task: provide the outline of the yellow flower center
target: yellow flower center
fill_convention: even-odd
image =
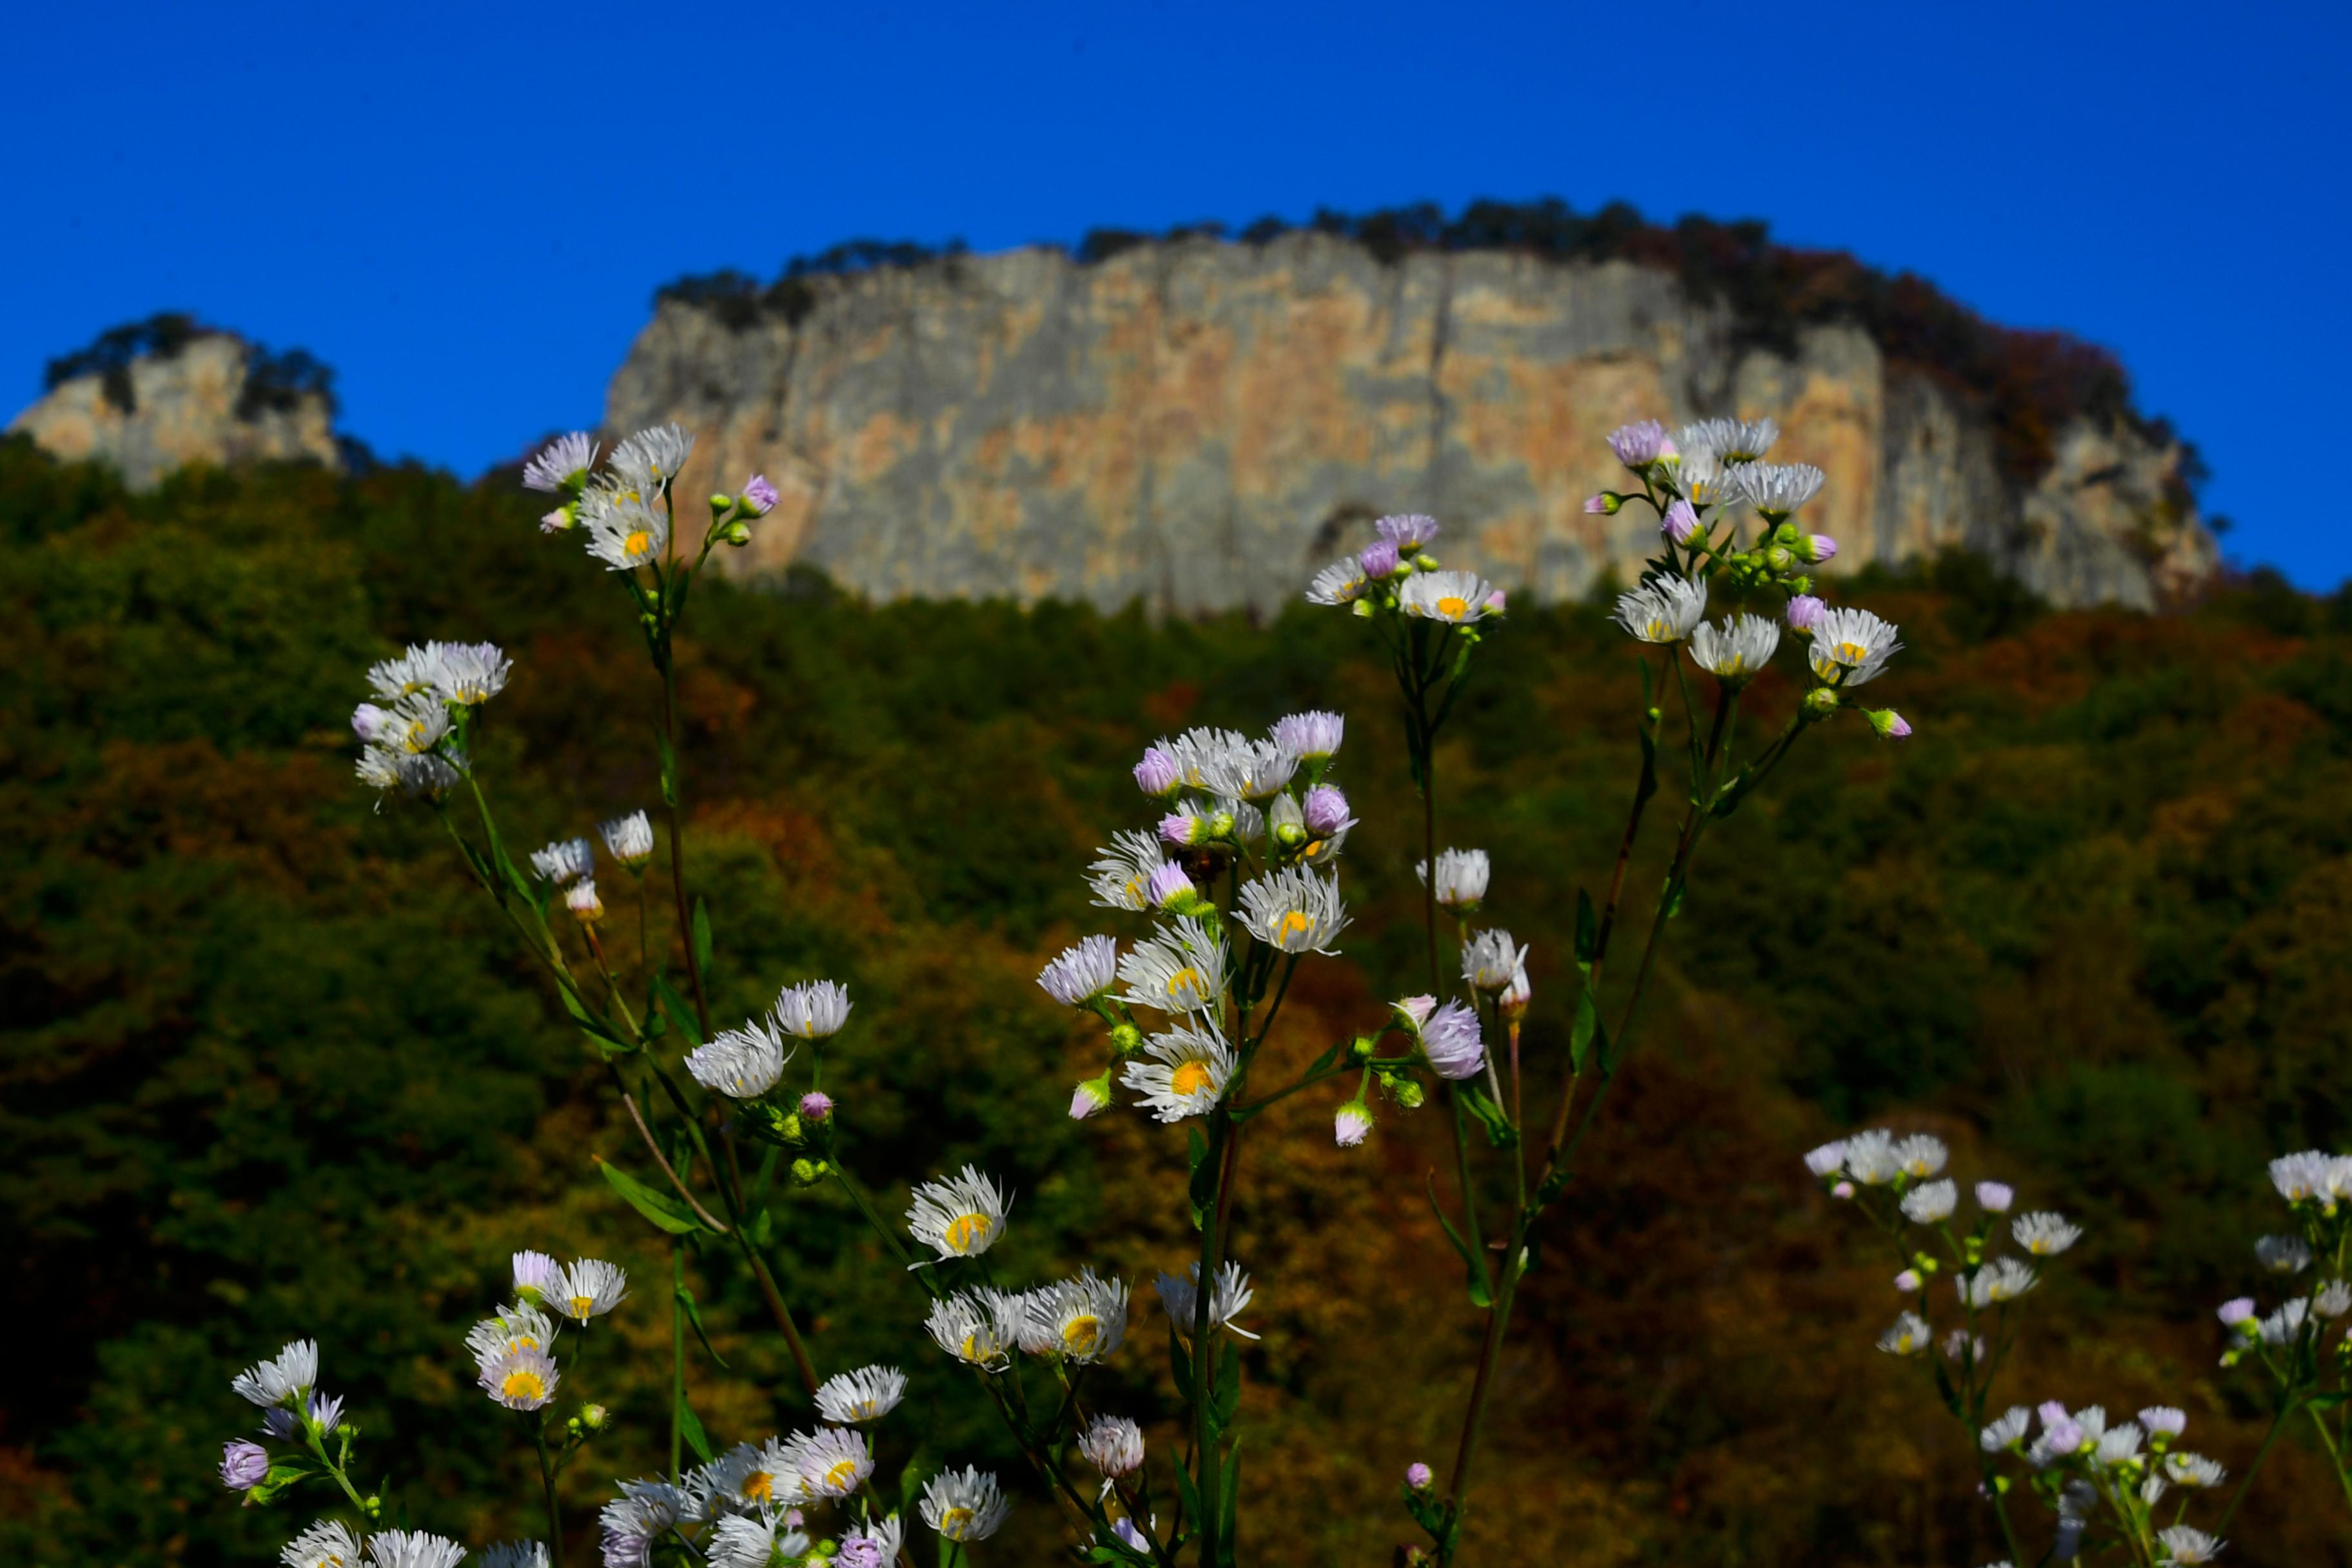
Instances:
[[[968,1213],[957,1218],[946,1226],[943,1234],[946,1244],[951,1251],[961,1254],[968,1253],[988,1236],[992,1223],[988,1216],[978,1213]]]
[[[1646,640],[1658,641],[1672,640],[1672,627],[1662,616],[1654,616],[1644,625],[1644,636]]]
[[[964,1338],[961,1352],[962,1359],[971,1363],[982,1363],[990,1359],[990,1352],[982,1347],[978,1331],[976,1331]]]
[[[1459,619],[1468,609],[1467,600],[1460,596],[1448,595],[1438,598],[1436,607],[1441,616],[1450,619]]]
[[[938,1529],[940,1534],[949,1540],[962,1541],[973,1520],[973,1511],[968,1508],[952,1507],[943,1510]]]
[[[755,1470],[745,1480],[740,1489],[742,1498],[747,1501],[763,1503],[772,1500],[774,1488],[773,1476],[767,1472]]]
[[[1213,1078],[1208,1066],[1198,1060],[1187,1060],[1177,1067],[1171,1076],[1171,1093],[1179,1097],[1187,1097],[1213,1088]]]
[[[1832,650],[1832,656],[1841,662],[1852,665],[1858,665],[1869,657],[1869,648],[1864,645],[1849,640],[1838,643]]]
[[[1082,1315],[1068,1320],[1062,1328],[1061,1337],[1066,1352],[1074,1355],[1089,1354],[1094,1351],[1100,1338],[1100,1321],[1094,1315]]]
[[[1172,1001],[1187,994],[1200,994],[1205,991],[1202,977],[1195,968],[1188,966],[1175,972],[1169,980],[1167,989]]]
[[[1276,937],[1277,946],[1295,938],[1306,938],[1313,930],[1313,921],[1304,911],[1293,910],[1286,913],[1277,924]]]
[[[546,1392],[543,1379],[536,1373],[527,1369],[518,1369],[509,1373],[502,1383],[502,1396],[510,1401],[534,1401],[543,1399]]]
[[[648,531],[639,530],[632,532],[625,537],[624,543],[624,553],[633,558],[649,553],[650,537]]]
[[[590,1316],[594,1304],[594,1298],[585,1295],[576,1295],[570,1298],[571,1315],[583,1320]]]
[[[845,1491],[856,1483],[856,1467],[853,1459],[845,1458],[836,1462],[824,1472],[820,1483],[822,1489],[835,1492]]]

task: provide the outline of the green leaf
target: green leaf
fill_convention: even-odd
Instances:
[[[608,1184],[646,1218],[667,1234],[689,1235],[707,1228],[679,1200],[652,1189],[601,1157],[597,1162]]]
[[[1188,1406],[1192,1400],[1192,1359],[1179,1333],[1178,1327],[1171,1316],[1169,1320],[1170,1361],[1172,1381]]]
[[[772,1214],[767,1207],[761,1207],[749,1221],[746,1231],[747,1236],[755,1247],[764,1249],[771,1244],[772,1234]]]
[[[600,1017],[589,1010],[570,986],[559,984],[557,990],[566,1010],[585,1032],[597,1038],[616,1045],[625,1045],[625,1041]]]
[[[1234,1538],[1236,1522],[1240,1442],[1237,1438],[1226,1454],[1220,1503],[1220,1519],[1218,1544],[1220,1561],[1230,1568],[1234,1560]]]
[[[1597,913],[1588,892],[1579,888],[1574,940],[1575,958],[1580,969],[1587,973],[1597,957],[1599,939]]]
[[[1302,1079],[1312,1078],[1332,1067],[1348,1046],[1349,1042],[1339,1042],[1333,1045],[1318,1055],[1301,1076]]]
[[[1661,895],[1664,906],[1664,918],[1670,921],[1677,917],[1680,912],[1687,884],[1685,879],[1676,879],[1668,883]]]
[[[665,975],[656,974],[653,980],[654,991],[663,1011],[691,1047],[700,1045],[702,1040],[696,1016],[689,1005]]]
[[[1223,1344],[1218,1360],[1211,1405],[1213,1426],[1220,1433],[1229,1429],[1238,1410],[1241,1370],[1239,1357],[1234,1343],[1228,1339]]]
[[[677,1300],[685,1312],[705,1351],[720,1368],[730,1370],[729,1365],[710,1343],[694,1296],[688,1288],[678,1286],[676,1290]]]
[[[675,752],[667,736],[656,731],[656,741],[659,758],[661,792],[665,805],[674,809],[677,805],[678,795]]]
[[[1189,1468],[1180,1463],[1173,1467],[1182,1518],[1191,1522],[1192,1529],[1197,1531],[1202,1525],[1201,1503],[1196,1485]]]
[[[913,1501],[923,1487],[941,1468],[928,1443],[919,1441],[898,1477],[898,1492],[900,1510],[911,1513]]]
[[[1571,1030],[1570,1050],[1572,1072],[1581,1073],[1591,1045],[1597,1039],[1602,1040],[1602,1060],[1607,1058],[1605,1035],[1591,992],[1587,988],[1580,993],[1577,1009]]]
[[[1517,1131],[1511,1124],[1506,1112],[1489,1098],[1482,1086],[1472,1080],[1459,1089],[1464,1106],[1481,1124],[1492,1146],[1497,1148],[1508,1147],[1516,1143],[1518,1138]]]
[[[2332,1408],[2352,1399],[2352,1388],[2315,1394],[2303,1402],[2305,1406],[2312,1409],[2322,1410]]]
[[[712,935],[706,900],[698,894],[695,899],[691,921],[692,943],[698,969],[708,977],[711,970],[713,952]]]
[[[699,1420],[690,1405],[681,1394],[677,1402],[678,1426],[685,1441],[705,1465],[712,1462],[714,1456],[709,1439]]]
[[[1428,1179],[1427,1194],[1431,1206],[1447,1237],[1465,1264],[1469,1297],[1474,1306],[1483,1310],[1493,1305],[1492,1289],[1482,1259],[1475,1254],[1453,1224],[1436,1196],[1433,1174]]]

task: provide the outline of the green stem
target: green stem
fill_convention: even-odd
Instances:
[[[686,1402],[684,1372],[685,1359],[685,1341],[683,1243],[673,1239],[673,1374],[669,1449],[670,1477],[674,1485],[682,1478],[683,1413]]]
[[[542,1482],[542,1490],[549,1524],[551,1561],[553,1568],[563,1568],[564,1555],[562,1520],[555,1492],[554,1476],[546,1444],[543,1427],[537,1413],[530,1413],[527,1418],[531,1422],[535,1447]]]
[[[2294,1402],[2291,1396],[2283,1396],[2282,1402],[2253,1462],[2242,1478],[2230,1502],[2214,1525],[2213,1533],[2220,1535],[2224,1532],[2253,1481],[2263,1467],[2294,1409]]]

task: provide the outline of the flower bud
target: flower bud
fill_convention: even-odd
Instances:
[[[773,509],[779,499],[779,493],[772,482],[761,474],[754,474],[746,481],[741,497],[741,504],[754,515],[762,516]]]
[[[543,515],[540,521],[541,531],[547,533],[567,531],[575,525],[577,515],[576,508],[570,504],[564,504]]]
[[[1699,520],[1691,503],[1684,500],[1677,500],[1668,509],[1661,521],[1662,533],[1675,545],[1686,545],[1699,531]]]
[[[2006,1184],[1984,1180],[1976,1184],[1975,1194],[1979,1205],[1986,1212],[1995,1214],[2007,1213],[2012,1205],[2014,1196],[2013,1189]]]
[[[709,504],[714,516],[725,514],[734,510],[738,503],[734,496],[719,493],[711,495],[709,499]]]
[[[1826,611],[1827,606],[1823,601],[1808,594],[1801,593],[1790,600],[1785,617],[1791,630],[1809,634],[1820,622]]]
[[[1774,545],[1763,552],[1763,560],[1771,572],[1777,574],[1788,572],[1796,563],[1796,556],[1790,549],[1785,546]]]
[[[2241,1297],[2227,1301],[2218,1310],[2217,1316],[2225,1326],[2237,1327],[2250,1323],[2255,1316],[2255,1304],[2251,1298]]]
[[[789,1145],[798,1146],[805,1142],[806,1134],[801,1115],[795,1113],[785,1113],[772,1124],[780,1138]]]
[[[1391,1081],[1393,1100],[1400,1107],[1408,1110],[1417,1109],[1425,1101],[1425,1091],[1418,1081],[1410,1078],[1400,1078]]]
[[[1838,552],[1838,543],[1832,537],[1820,534],[1805,535],[1796,542],[1795,550],[1801,558],[1810,563],[1824,563],[1832,559]]]
[[[796,1184],[803,1187],[815,1185],[824,1174],[824,1167],[822,1163],[803,1158],[793,1160],[790,1169],[791,1177]]]
[[[267,1479],[269,1468],[269,1458],[267,1450],[259,1445],[245,1439],[236,1439],[226,1443],[219,1467],[220,1478],[224,1486],[233,1490],[250,1491]]]
[[[1810,691],[1804,700],[1803,706],[1808,716],[1814,719],[1825,718],[1835,712],[1841,704],[1836,689],[1828,687],[1818,687]]]
[[[571,886],[565,892],[565,905],[583,926],[592,925],[602,920],[604,910],[592,878],[583,877]]]
[[[1368,578],[1375,582],[1392,576],[1400,565],[1400,553],[1395,542],[1386,540],[1377,540],[1363,548],[1359,556],[1359,563]]]
[[[1120,1057],[1131,1056],[1141,1047],[1143,1040],[1142,1031],[1131,1022],[1123,1022],[1114,1026],[1109,1032],[1109,1040],[1114,1052]]]
[[[1428,1489],[1433,1483],[1433,1473],[1426,1463],[1416,1462],[1409,1466],[1405,1478],[1407,1486],[1417,1491]]]
[[[1372,1115],[1368,1105],[1360,1100],[1344,1103],[1335,1115],[1335,1142],[1340,1148],[1352,1148],[1363,1143],[1374,1125]]]
[[[1303,816],[1306,827],[1318,837],[1328,837],[1351,825],[1348,800],[1342,792],[1335,786],[1323,784],[1308,791],[1303,804]]]
[[[724,531],[723,536],[727,543],[733,547],[744,547],[751,542],[751,532],[747,523],[738,521],[730,525]]]
[[[601,1431],[609,1422],[609,1411],[605,1405],[592,1403],[583,1406],[579,1418],[583,1426],[590,1431]]]
[[[1069,1109],[1070,1119],[1076,1121],[1087,1120],[1108,1108],[1112,1102],[1109,1075],[1107,1071],[1095,1079],[1082,1081],[1075,1087]]]
[[[1906,1268],[1895,1277],[1894,1285],[1898,1291],[1906,1294],[1916,1292],[1921,1288],[1922,1280],[1917,1271]]]
[[[812,1090],[799,1100],[799,1115],[809,1121],[822,1122],[832,1117],[834,1103],[830,1097],[820,1091]]]
[[[1589,498],[1584,503],[1583,510],[1587,514],[1606,515],[1614,515],[1621,510],[1624,497],[1615,492],[1604,491]]]
[[[1864,710],[1864,715],[1877,734],[1883,738],[1898,740],[1909,737],[1913,728],[1894,710]]]
[[[1830,1189],[1830,1194],[1833,1199],[1847,1200],[1853,1198],[1855,1189],[1851,1181],[1841,1180]]]
[[[1358,1036],[1351,1043],[1349,1049],[1350,1058],[1359,1062],[1370,1059],[1377,1048],[1376,1039],[1368,1036]]]

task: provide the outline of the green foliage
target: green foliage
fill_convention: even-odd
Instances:
[[[407,468],[346,479],[296,468],[189,476],[150,496],[0,442],[13,679],[0,689],[0,1209],[20,1352],[0,1365],[0,1548],[17,1560],[266,1562],[304,1515],[233,1508],[210,1474],[218,1443],[252,1422],[226,1378],[294,1334],[316,1334],[403,1520],[483,1542],[529,1529],[536,1487],[463,1363],[463,1327],[499,1298],[512,1249],[597,1250],[631,1268],[634,1296],[614,1320],[655,1371],[609,1373],[616,1421],[568,1478],[583,1539],[606,1479],[666,1462],[669,1240],[595,1172],[598,1154],[650,1183],[593,1056],[422,812],[358,789],[343,724],[366,663],[424,637],[496,637],[519,663],[480,743],[481,773],[519,846],[654,800],[650,685],[605,574],[537,532],[528,501]],[[1986,1561],[1962,1456],[1936,1448],[1869,1349],[1885,1300],[1879,1263],[1837,1240],[1795,1158],[1809,1143],[1876,1116],[1945,1131],[1963,1162],[2087,1221],[2082,1264],[2041,1303],[2021,1378],[2077,1402],[2191,1390],[2204,1450],[2242,1465],[2261,1415],[2210,1383],[2210,1303],[2248,1285],[2269,1153],[2352,1142],[2352,641],[2330,605],[2276,616],[2241,597],[2177,619],[2046,611],[1959,562],[1873,589],[1912,647],[1885,683],[1919,732],[1896,747],[1841,719],[1707,838],[1640,1054],[1520,1289],[1528,1331],[1490,1427],[1492,1495],[1465,1522],[1467,1561]],[[1255,726],[1301,705],[1349,714],[1342,778],[1362,819],[1344,871],[1368,935],[1273,1047],[1301,1063],[1362,1026],[1419,961],[1410,791],[1388,672],[1344,616],[1297,611],[1255,635],[1056,605],[857,603],[709,585],[680,654],[681,756],[694,886],[715,922],[714,1015],[740,1017],[802,977],[846,981],[859,1010],[825,1062],[848,1158],[890,1213],[912,1180],[981,1163],[1021,1194],[996,1265],[1014,1279],[1091,1262],[1132,1279],[1184,1257],[1181,1144],[1126,1115],[1072,1124],[1064,1105],[1099,1053],[1031,983],[1040,961],[1097,921],[1077,877],[1090,849],[1139,812],[1126,770],[1143,741],[1192,721]],[[1373,1562],[1407,1529],[1393,1499],[1404,1462],[1444,1458],[1477,1327],[1422,1187],[1450,1158],[1438,1114],[1384,1108],[1370,1147],[1338,1156],[1327,1121],[1352,1077],[1251,1122],[1268,1185],[1235,1219],[1265,1333],[1239,1373],[1252,1461],[1238,1473],[1245,1558]],[[1496,918],[1535,946],[1530,1086],[1570,1051],[1580,890],[1607,875],[1636,758],[1636,656],[1591,607],[1518,611],[1488,642],[1438,750],[1443,837],[1496,853]],[[771,1172],[772,1259],[824,1369],[898,1359],[930,1462],[1011,1465],[992,1419],[938,1358],[907,1359],[920,1311],[841,1195]],[[787,1363],[731,1251],[688,1242],[698,1330],[744,1381],[691,1369],[693,1408],[720,1447],[803,1418]],[[2233,1529],[2242,1563],[2326,1562],[2326,1536],[2257,1494]],[[1171,1440],[1181,1405],[1148,1354],[1114,1360],[1088,1393]],[[1051,1550],[1051,1509],[1034,1494],[1015,1512],[1007,1560]],[[1654,840],[1627,877],[1638,919],[1664,868]],[[1769,678],[1750,695],[1759,736],[1794,697]],[[2263,1479],[2283,1497],[2310,1479],[2290,1451]],[[606,929],[635,937],[625,882]]]

